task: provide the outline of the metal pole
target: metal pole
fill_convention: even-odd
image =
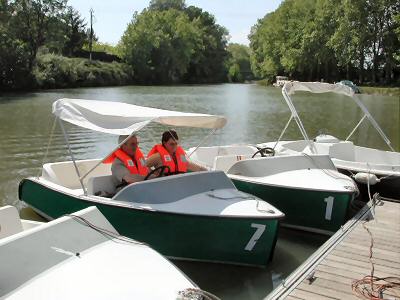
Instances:
[[[216,132],[217,128],[213,128],[215,129],[212,129],[208,135],[202,140],[201,141],[195,148],[188,156],[189,159],[193,153],[207,140],[210,136]]]
[[[304,127],[299,116],[298,115],[296,110],[288,94],[287,94],[285,89],[286,85],[291,84],[291,82],[287,82],[289,83],[285,83],[284,87],[282,89],[282,94],[289,107],[290,111],[291,109],[292,116],[295,120],[301,133],[303,137],[308,143],[312,152],[314,153],[318,153],[317,152],[315,148],[314,145],[310,140]]]
[[[69,141],[67,133],[60,118],[58,118],[58,120],[64,136],[64,138],[67,144],[69,153],[72,159],[76,172],[82,188],[85,195],[87,195],[87,192],[84,186],[83,182],[80,177],[79,169],[78,168],[72,152],[71,150]]]
[[[123,144],[133,135],[136,133],[134,132],[133,132],[125,139],[120,143],[119,143],[117,147],[116,147],[110,152],[101,160],[86,173],[80,177],[80,180],[82,180],[87,177],[88,173],[89,174],[102,163],[116,150]]]
[[[355,127],[348,136],[345,141],[349,141],[347,140],[353,135],[356,130],[360,125],[366,117],[366,115],[364,115]]]
[[[275,150],[276,147],[280,141],[288,127],[291,122],[292,118],[293,118],[292,115],[291,115],[283,130],[280,135],[273,148]]]
[[[89,45],[89,59],[91,62],[92,58],[92,49],[93,33],[93,15],[94,11],[91,7],[90,12],[90,28]]]
[[[377,131],[389,147],[393,152],[395,152],[394,148],[391,145],[391,143],[389,139],[385,134],[383,131],[372,116],[364,105],[358,98],[358,97],[354,95],[353,97],[352,97],[357,104],[365,114],[373,126]]]

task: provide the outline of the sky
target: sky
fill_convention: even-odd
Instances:
[[[194,5],[214,15],[218,24],[227,28],[230,35],[230,43],[250,44],[247,36],[250,32],[251,27],[261,18],[266,14],[277,9],[282,0],[250,0],[246,1],[240,0],[186,0],[186,6]],[[79,11],[89,24],[90,16],[89,9],[93,8],[95,17],[94,30],[100,42],[108,43],[114,45],[118,43],[132,17],[133,13],[136,11],[140,12],[149,5],[150,0],[69,0],[68,4],[72,6]]]

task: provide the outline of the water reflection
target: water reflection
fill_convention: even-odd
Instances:
[[[288,229],[281,228],[273,259],[267,268],[259,268],[206,263],[173,261],[180,268],[195,282],[202,288],[224,299],[262,299],[297,267],[308,258],[311,253],[325,242],[327,238],[320,235],[310,234]]]

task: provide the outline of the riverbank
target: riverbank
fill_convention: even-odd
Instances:
[[[400,88],[396,87],[383,87],[363,86],[359,86],[360,89],[362,94],[374,95],[395,96],[400,96]],[[272,84],[270,84],[268,80],[264,79],[255,81],[253,81],[257,84],[264,86],[272,86]]]
[[[394,96],[400,96],[400,88],[394,87],[376,87],[364,86],[360,86],[359,88],[363,94],[377,95]]]
[[[38,57],[32,72],[33,78],[32,88],[41,89],[85,87],[116,86],[131,84],[133,83],[133,69],[129,66],[123,63],[115,62],[105,62],[74,57],[72,58],[54,54],[46,54]]]

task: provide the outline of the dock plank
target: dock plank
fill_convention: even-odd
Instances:
[[[336,249],[331,252],[333,256],[334,255],[342,257],[364,262],[369,262],[369,253],[356,253],[348,252],[337,249]],[[400,269],[400,259],[396,261],[397,260],[387,260],[383,258],[379,257],[379,258],[374,255],[373,254],[372,261],[373,261],[375,265],[379,265],[396,268],[396,269]]]
[[[371,202],[351,220],[346,224],[311,257],[290,276],[286,280],[285,286],[278,287],[277,291],[273,291],[267,299],[318,299],[359,299],[352,290],[352,283],[356,280],[360,280],[371,274],[372,268],[370,257],[371,236],[364,226],[370,231],[373,239],[372,254],[372,261],[374,265],[374,275],[378,277],[400,277],[400,203],[388,201],[380,201],[375,207],[371,208]],[[388,290],[384,293],[389,299],[399,297],[394,290]],[[308,279],[313,273],[313,281]]]
[[[289,296],[299,297],[299,298],[307,300],[328,300],[337,299],[339,298],[329,297],[319,294],[310,292],[300,289],[297,289],[293,291]]]

